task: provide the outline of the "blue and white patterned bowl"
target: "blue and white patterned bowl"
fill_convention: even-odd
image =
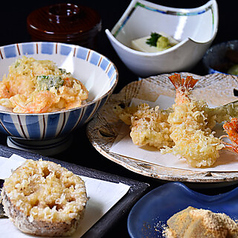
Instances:
[[[33,140],[46,140],[68,135],[71,131],[81,126],[90,120],[96,112],[106,101],[113,91],[118,81],[118,72],[114,64],[108,59],[102,55],[92,50],[79,46],[61,43],[45,42],[29,42],[9,45],[0,47],[0,78],[2,78],[4,74],[8,74],[9,66],[18,58],[24,56],[32,57],[36,59],[46,59],[54,61],[58,66],[63,68],[72,73],[74,77],[80,80],[86,87],[89,91],[89,102],[81,107],[73,109],[51,113],[31,114],[23,114],[10,112],[0,111],[0,132],[20,139]]]

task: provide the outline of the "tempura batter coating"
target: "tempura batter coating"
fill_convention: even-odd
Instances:
[[[158,106],[152,109],[148,104],[144,103],[137,106],[137,107],[133,105],[129,107],[124,108],[124,109],[118,106],[113,109],[118,116],[125,124],[130,125],[131,130],[130,135],[134,144],[139,146],[143,146],[147,145],[155,147],[159,149],[173,146],[174,144],[173,140],[170,137],[170,125],[167,120],[168,118],[168,111],[160,110]]]
[[[171,148],[167,148],[166,150],[162,150],[162,153],[171,152],[182,157],[186,158],[187,162],[193,167],[209,167],[213,165],[219,156],[219,151],[224,147],[221,143],[220,139],[214,136],[214,132],[207,126],[207,115],[204,111],[205,104],[201,102],[197,101],[192,101],[187,103],[178,105],[174,103],[173,107],[174,111],[169,114],[168,121],[171,125],[170,132],[171,130],[170,138],[174,141],[175,145]]]
[[[151,108],[146,104],[142,104],[138,106],[137,110],[131,118],[131,130],[130,135],[132,139],[134,144],[141,146],[146,145],[153,146],[159,149],[169,146],[169,147],[173,145],[173,141],[170,137],[170,125],[167,120],[168,118],[168,113],[164,111],[159,110],[159,107]]]
[[[142,104],[136,107],[134,106],[122,108],[118,106],[116,110],[119,117],[122,121],[131,126],[131,130],[130,135],[134,144],[141,146],[148,145],[156,147],[163,153],[172,153],[180,156],[186,159],[189,164],[193,167],[211,167],[216,161],[220,155],[219,152],[222,148],[227,147],[221,139],[215,136],[215,132],[212,130],[215,125],[232,117],[238,116],[238,102],[232,103],[215,108],[209,108],[205,101],[199,101],[191,97],[190,92],[198,81],[189,76],[183,80],[179,74],[175,74],[169,77],[176,89],[176,96],[174,105],[166,110],[160,110],[158,106],[154,108],[150,108],[147,104]]]
[[[87,200],[86,188],[83,180],[78,176],[58,164],[48,161],[38,160],[40,161],[27,160],[24,164],[14,171],[10,177],[5,180],[2,191],[2,196],[5,213],[11,220],[18,229],[25,233],[42,236],[68,236],[74,233],[83,217]]]

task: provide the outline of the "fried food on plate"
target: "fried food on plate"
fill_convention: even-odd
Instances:
[[[40,161],[27,160],[24,164],[14,171],[10,177],[5,180],[2,191],[2,200],[4,207],[4,211],[18,229],[25,233],[42,236],[68,236],[75,232],[84,214],[85,208],[87,201],[86,189],[83,179],[57,164],[52,162],[39,160]]]
[[[134,144],[141,146],[148,145],[156,147],[163,153],[172,153],[180,156],[186,159],[189,164],[193,167],[211,167],[216,161],[219,156],[219,152],[221,149],[230,147],[222,139],[215,136],[215,131],[212,130],[216,124],[227,120],[231,117],[238,117],[238,102],[227,104],[227,105],[214,108],[209,108],[205,101],[197,100],[190,96],[192,90],[197,82],[193,77],[189,76],[184,79],[178,73],[168,77],[176,89],[176,95],[175,102],[172,107],[162,111],[158,106],[151,108],[146,104],[142,104],[137,107],[133,106],[122,108],[118,106],[115,107],[115,111],[119,118],[127,124],[130,125],[131,130],[130,135]],[[238,139],[238,133],[236,133],[237,137]]]

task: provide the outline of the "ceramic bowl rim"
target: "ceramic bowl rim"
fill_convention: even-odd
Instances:
[[[204,65],[207,69],[207,70],[211,70],[215,73],[219,73],[223,74],[230,75],[230,74],[214,69],[215,68],[211,66],[211,65],[207,63],[207,57],[208,57],[210,53],[212,53],[213,50],[222,46],[222,49],[226,49],[227,47],[228,46],[233,43],[236,43],[238,47],[238,40],[228,40],[230,41],[226,41],[218,43],[212,46],[208,49],[204,55],[202,60]]]
[[[132,0],[130,4],[121,17],[116,23],[113,27],[111,31],[109,29],[105,29],[105,33],[106,33],[109,39],[110,39],[123,50],[133,54],[135,55],[142,56],[150,57],[162,55],[174,51],[178,48],[190,41],[196,44],[208,44],[213,41],[216,36],[218,29],[218,19],[219,21],[218,12],[218,8],[216,0],[210,0],[206,3],[201,6],[193,8],[183,8],[169,7],[157,4],[144,0]],[[215,6],[215,8],[217,15],[216,19],[212,21],[214,21],[214,28],[212,33],[213,33],[210,39],[206,41],[197,41],[193,39],[190,37],[188,37],[180,42],[174,46],[168,49],[158,52],[150,53],[146,52],[142,52],[133,49],[120,42],[114,35],[115,34],[111,32],[114,32],[118,25],[119,26],[120,26],[120,22],[128,15],[127,13],[131,10],[131,6],[134,6],[134,2],[145,2],[154,6],[163,8],[170,11],[174,11],[184,13],[188,13],[197,12],[201,9],[206,9],[212,6]]]
[[[16,43],[0,46],[0,49],[7,47],[18,45],[37,44],[54,44],[70,46],[71,47],[82,48],[95,53],[98,54],[104,58],[108,60],[115,69],[115,72],[116,76],[115,81],[108,91],[105,93],[100,97],[95,100],[93,100],[82,105],[81,106],[65,110],[57,111],[53,112],[37,113],[19,113],[4,111],[0,111],[0,113],[12,115],[18,116],[16,115],[23,116],[39,116],[57,114],[70,112],[72,111],[82,109],[95,103],[102,100],[106,96],[111,94],[115,88],[118,82],[119,77],[119,73],[117,68],[115,64],[108,58],[102,54],[92,49],[78,45],[66,43],[58,42],[37,41],[31,41],[33,42],[28,42]],[[15,58],[17,57],[13,57],[11,58]]]

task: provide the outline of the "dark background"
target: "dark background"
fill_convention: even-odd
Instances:
[[[26,21],[27,17],[32,11],[45,6],[59,3],[68,2],[91,7],[99,13],[102,19],[102,30],[99,34],[97,51],[106,56],[115,63],[119,72],[119,82],[115,90],[117,92],[128,83],[132,81],[137,80],[137,76],[130,72],[121,61],[111,46],[105,34],[105,28],[111,30],[114,25],[119,19],[129,4],[129,0],[112,1],[106,0],[83,0],[79,1],[42,0],[38,1],[7,1],[1,2],[0,11],[0,46],[15,43],[31,41],[31,38],[27,31],[27,25]],[[86,136],[86,126],[74,131],[74,140],[72,146],[66,151],[53,157],[58,159],[76,163],[83,166],[130,178],[151,184],[151,189],[164,183],[164,181],[154,180],[132,172],[108,160],[98,153],[91,145]],[[235,1],[227,0],[218,0],[219,16],[219,25],[218,32],[213,44],[216,44],[225,41],[238,39],[238,32],[237,7]],[[196,7],[208,2],[200,0],[156,0],[151,1],[163,5],[184,8]],[[122,221],[114,227],[105,237],[128,237],[126,225],[127,213]],[[219,189],[215,188],[206,190],[197,188],[197,191],[209,194],[214,194],[223,192],[231,188]],[[205,73],[201,60],[190,72],[201,74],[207,74]],[[6,137],[0,134],[0,143],[6,146]]]
[[[26,18],[32,11],[44,6],[59,3],[68,2],[88,6],[97,11],[100,15],[102,19],[102,30],[99,35],[98,42],[98,47],[97,51],[105,55],[116,64],[119,71],[119,83],[115,93],[119,90],[128,82],[136,80],[135,75],[128,70],[120,60],[112,48],[105,34],[105,29],[111,30],[129,4],[131,0],[122,0],[118,1],[106,0],[67,0],[43,0],[39,1],[4,1],[3,7],[0,7],[0,24],[1,30],[0,41],[0,45],[4,45],[14,43],[26,42],[31,40],[31,39],[27,31],[26,22]],[[238,34],[237,25],[237,8],[234,1],[228,0],[218,0],[219,16],[219,29],[216,38],[213,43],[214,44],[224,41],[236,39]],[[155,3],[174,7],[187,8],[197,7],[202,5],[208,1],[202,0],[151,0]],[[202,74],[201,67],[195,66],[194,73],[198,73]],[[201,63],[197,64],[200,66]]]

